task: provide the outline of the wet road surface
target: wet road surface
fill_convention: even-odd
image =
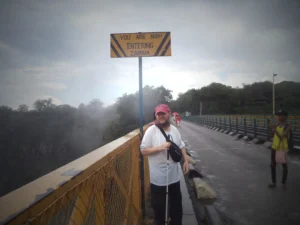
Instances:
[[[286,190],[282,189],[280,184],[282,173],[282,169],[280,165],[277,166],[277,180],[278,184],[276,189],[269,189],[268,186],[271,180],[270,169],[270,150],[262,146],[246,143],[240,140],[234,140],[234,138],[226,134],[220,133],[207,128],[196,125],[189,122],[182,121],[181,126],[178,128],[184,141],[188,144],[188,148],[192,151],[193,157],[198,160],[196,166],[201,172],[204,177],[203,179],[217,192],[217,199],[214,205],[219,212],[228,219],[228,224],[241,225],[300,225],[300,160],[296,157],[289,158],[289,171]]]

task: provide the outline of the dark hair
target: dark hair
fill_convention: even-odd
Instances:
[[[156,116],[154,111],[153,116],[153,120],[156,120]]]
[[[288,112],[285,110],[279,110],[279,111],[275,113],[275,115],[280,116],[282,115],[286,117],[287,119],[288,115]]]

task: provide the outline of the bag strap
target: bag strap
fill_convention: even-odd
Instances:
[[[157,125],[155,126],[159,128],[162,134],[163,134],[167,141],[171,140],[170,139],[169,136],[170,138],[169,134],[168,137],[165,132],[162,127],[161,128],[158,124],[154,124]]]

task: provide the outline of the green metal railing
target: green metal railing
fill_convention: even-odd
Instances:
[[[270,128],[278,123],[275,116],[265,116],[241,115],[243,116],[238,115],[210,116],[183,116],[182,119],[185,120],[210,127],[215,127],[225,131],[234,132],[240,134],[247,135],[254,138],[259,138],[265,141],[269,141],[272,137],[271,136]],[[300,146],[300,116],[293,116],[288,118],[288,122],[292,128],[293,134],[294,143],[296,146]]]

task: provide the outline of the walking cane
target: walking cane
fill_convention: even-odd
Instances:
[[[165,217],[165,225],[168,225],[168,175],[169,159],[169,149],[167,152],[167,177],[166,192],[166,202]]]

